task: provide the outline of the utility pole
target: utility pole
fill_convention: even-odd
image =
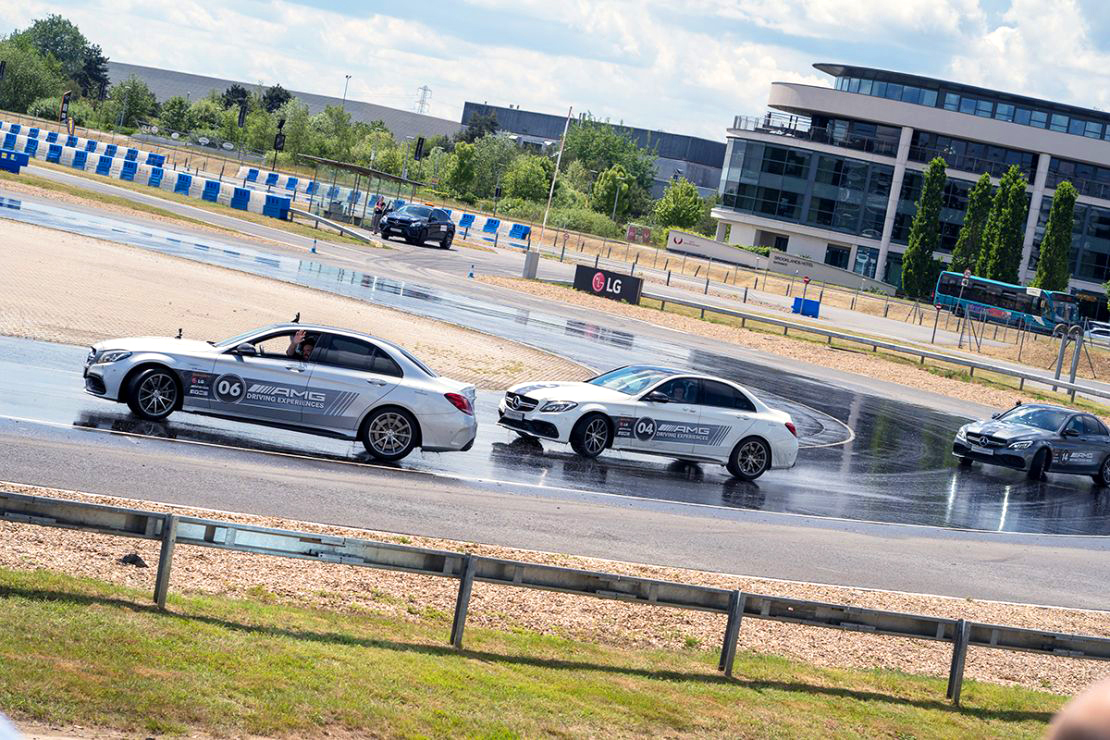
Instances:
[[[349,81],[353,76],[349,74],[345,74],[345,82],[343,94],[342,102],[341,106],[343,111],[345,111],[345,102],[347,94],[348,87]]]
[[[418,88],[418,92],[420,93],[416,106],[416,112],[419,114],[424,114],[428,112],[429,102],[431,95],[431,90],[426,84]]]
[[[545,231],[560,165],[565,143],[566,136],[568,131],[573,109],[572,106],[568,108],[568,115],[565,123],[563,135],[560,141],[560,146],[556,161],[556,168],[553,175],[541,228],[540,240],[542,241]]]

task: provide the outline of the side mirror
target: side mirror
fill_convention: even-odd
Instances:
[[[671,399],[664,394],[658,391],[653,391],[644,396],[644,401],[655,403],[669,403]]]
[[[993,419],[997,419],[1001,416],[1001,412],[996,412],[991,415],[992,420]]]
[[[234,349],[233,353],[238,355],[247,356],[257,356],[258,352],[254,345],[248,343],[244,343],[239,345]]]
[[[1079,432],[1076,430],[1070,428],[1066,428],[1061,432],[1061,436],[1066,437],[1074,437],[1079,436]]]

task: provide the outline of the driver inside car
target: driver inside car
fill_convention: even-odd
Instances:
[[[316,335],[308,335],[303,329],[293,333],[289,346],[286,351],[286,356],[303,362],[309,360],[314,349],[317,339]]]

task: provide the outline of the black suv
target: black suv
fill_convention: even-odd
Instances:
[[[380,222],[380,234],[383,240],[395,235],[402,236],[409,244],[423,244],[428,241],[436,241],[440,247],[446,249],[450,247],[455,233],[455,226],[445,210],[428,206],[408,204],[386,214]]]

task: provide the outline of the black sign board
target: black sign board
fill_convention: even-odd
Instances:
[[[425,141],[425,137],[419,137],[416,143],[414,155],[414,160],[418,161],[422,159],[424,153]]]
[[[578,265],[575,272],[574,289],[615,300],[625,301],[632,304],[639,304],[642,288],[642,279],[585,265]]]
[[[0,82],[3,81],[6,70],[6,64],[7,64],[6,60],[0,60]]]
[[[244,128],[247,112],[247,106],[244,104],[239,107],[238,122],[238,128]]]
[[[66,91],[62,97],[59,114],[59,121],[62,123],[67,123],[69,118],[68,112],[70,103],[71,93],[70,91]]]
[[[284,150],[285,138],[286,138],[285,134],[279,132],[275,135],[273,149],[279,152]]]

